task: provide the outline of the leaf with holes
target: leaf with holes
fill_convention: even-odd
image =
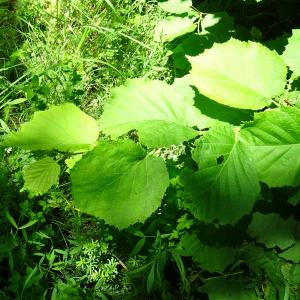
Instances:
[[[28,190],[37,194],[43,194],[47,192],[52,186],[58,183],[60,172],[60,167],[57,162],[52,159],[52,158],[47,156],[24,168],[24,182],[25,180],[24,186],[21,191]]]
[[[257,175],[255,169],[251,160],[248,156],[246,149],[239,141],[239,135],[238,128],[228,125],[223,127],[214,127],[198,141],[192,156],[198,165],[199,171],[195,172],[189,171],[185,171],[181,177],[181,181],[189,195],[190,200],[187,204],[194,215],[201,220],[207,222],[213,222],[217,219],[220,224],[234,224],[244,215],[250,212],[260,193],[260,187]]]
[[[287,71],[286,67],[281,57],[274,51],[272,51],[258,43],[252,42],[242,42],[231,38],[229,41],[222,44],[216,44],[210,49],[195,57],[189,57],[189,60],[192,65],[191,76],[192,82],[198,89],[200,93],[222,104],[238,108],[256,110],[261,109],[271,104],[271,99],[283,93],[285,88]]]
[[[121,140],[117,142],[109,142],[105,141],[101,142],[91,151],[86,154],[71,170],[72,193],[76,207],[82,211],[101,218],[107,223],[115,226],[121,229],[137,222],[142,222],[152,214],[160,205],[166,189],[168,185],[168,173],[164,162],[162,158],[154,157],[146,154],[142,147],[130,140]]]

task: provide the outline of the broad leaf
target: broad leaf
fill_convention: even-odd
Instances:
[[[204,286],[200,288],[200,291],[208,294],[210,300],[259,300],[260,298],[255,294],[255,289],[245,282],[241,280],[227,279],[224,277],[222,278],[211,278],[206,281]]]
[[[115,226],[119,228],[124,228],[138,221],[142,222],[154,212],[159,207],[168,184],[168,174],[163,159],[147,155],[141,146],[129,140],[121,140],[117,142],[110,142],[104,141],[99,143],[92,151],[87,153],[71,170],[72,192],[76,206],[82,211],[101,218],[107,223]]]
[[[265,244],[265,246],[269,248],[278,247],[281,249],[285,249],[295,244],[299,236],[300,231],[300,223],[295,221],[292,217],[286,220],[282,219],[278,214],[273,213],[264,215],[260,213],[254,213],[253,216],[252,221],[248,228],[248,232],[251,236],[255,238],[257,242]]]
[[[259,179],[271,187],[296,186],[300,184],[300,176],[299,172],[300,166],[300,158],[299,154],[300,150],[300,110],[296,108],[280,108],[282,109],[269,110],[255,115],[254,122],[249,124],[246,128],[241,130],[241,135],[243,142],[247,147],[248,151],[252,156],[258,173]]]
[[[281,257],[294,263],[299,263],[300,261],[300,241],[297,241],[294,245],[280,254],[278,255]]]
[[[228,42],[221,44],[216,44],[210,49],[195,57],[189,57],[189,60],[192,65],[191,76],[193,84],[197,87],[200,93],[222,104],[238,108],[258,110],[270,105],[273,97],[278,96],[283,93],[286,81],[287,70],[282,58],[274,51],[272,51],[258,43],[250,42],[242,42],[231,38]]]
[[[225,12],[216,12],[218,13],[210,14],[206,14],[204,17],[201,22],[202,33],[207,33],[211,34],[215,41],[219,42],[223,42],[229,39],[230,37],[230,31],[233,29],[234,25],[234,19]]]
[[[21,191],[28,190],[37,194],[43,194],[47,192],[52,186],[58,183],[60,172],[60,168],[59,164],[50,157],[46,156],[48,157],[43,158],[28,166],[24,170],[24,178],[25,184]]]
[[[169,16],[164,19],[158,23],[155,29],[154,36],[154,40],[158,42],[169,42],[175,39],[176,38],[186,34],[192,32],[196,29],[197,25],[193,23],[193,20],[188,17],[181,17]]]
[[[299,58],[300,40],[300,29],[294,29],[290,38],[288,38],[288,43],[282,55],[283,58],[287,66],[293,71],[296,76],[300,76],[300,62]]]
[[[210,272],[218,272],[222,273],[228,265],[234,262],[235,255],[235,251],[233,248],[225,247],[219,247],[221,248],[207,246],[201,243],[196,234],[185,234],[181,239],[178,245],[178,253],[183,256],[192,256],[194,260],[200,264],[202,268]]]
[[[195,126],[202,115],[193,105],[194,92],[191,87],[179,88],[175,85],[171,86],[161,81],[155,81],[140,79],[134,79],[126,81],[125,85],[114,89],[112,93],[112,98],[104,105],[104,111],[99,121],[104,132],[109,135],[114,139],[136,128],[141,143],[149,147],[158,147],[169,146],[173,144],[179,144],[185,141],[196,137],[197,131],[187,126]]]
[[[250,212],[260,193],[260,187],[256,172],[244,146],[239,141],[239,134],[237,129],[229,125],[222,127],[214,127],[198,141],[196,148],[193,152],[193,159],[198,163],[199,171],[195,173],[191,172],[187,172],[183,174],[181,180],[190,197],[190,201],[188,205],[192,213],[198,218],[206,222],[213,222],[217,219],[222,224],[235,223],[244,215]]]
[[[13,132],[6,136],[4,143],[7,146],[21,147],[30,150],[56,150],[74,152],[91,150],[98,138],[99,130],[96,120],[86,114],[74,105],[70,103],[66,103],[59,106],[54,106],[45,111],[36,112],[31,121],[23,124],[18,132]]]
[[[180,14],[185,13],[189,11],[191,6],[192,6],[192,0],[165,0],[167,1],[162,1],[158,2],[159,7],[160,7],[164,10],[170,13]]]

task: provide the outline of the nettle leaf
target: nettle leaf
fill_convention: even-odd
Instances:
[[[212,247],[205,245],[200,241],[195,233],[191,234],[185,234],[181,239],[177,250],[180,255],[185,256],[192,256],[194,260],[200,264],[202,268],[210,272],[218,272],[223,273],[226,267],[234,262],[235,255],[235,251],[233,248],[225,247]]]
[[[50,157],[46,156],[48,157],[43,158],[24,168],[24,175],[23,175],[25,183],[21,191],[28,190],[31,192],[38,194],[43,194],[47,192],[52,186],[57,184],[59,178],[60,172],[60,168],[59,164]]]
[[[214,127],[200,139],[198,141],[192,156],[197,163],[199,168],[199,172],[184,172],[181,178],[183,184],[191,199],[188,205],[192,213],[201,220],[207,222],[213,222],[217,219],[220,224],[234,224],[244,215],[250,212],[260,193],[260,187],[257,175],[251,159],[248,157],[246,148],[239,142],[239,135],[238,128],[228,125],[221,127]]]
[[[285,50],[282,55],[284,61],[289,68],[293,71],[296,76],[300,76],[300,62],[299,58],[300,40],[300,29],[294,29],[292,32],[292,36],[288,39],[288,43],[286,46]]]
[[[158,23],[155,29],[154,36],[154,40],[157,42],[169,42],[173,40],[178,37],[182,36],[188,33],[192,32],[196,29],[197,25],[193,23],[193,20],[188,17],[183,17],[169,16],[164,19]]]
[[[282,219],[279,215],[274,213],[268,214],[254,213],[252,219],[251,223],[248,228],[248,232],[251,236],[255,238],[257,242],[265,244],[266,247],[271,248],[278,247],[283,250],[295,244],[299,237],[300,231],[300,223],[295,221],[292,217],[286,220]]]
[[[136,222],[142,222],[152,214],[160,205],[166,189],[169,183],[167,170],[164,162],[162,158],[147,155],[141,146],[130,140],[121,140],[116,142],[111,142],[105,141],[101,142],[91,151],[86,154],[71,170],[72,193],[76,207],[82,211],[101,218],[107,223],[122,229]]]
[[[197,131],[189,127],[195,126],[201,117],[200,111],[193,106],[194,92],[191,87],[180,88],[175,85],[171,85],[157,80],[135,79],[127,81],[124,85],[113,90],[111,99],[104,105],[104,111],[99,121],[104,133],[108,134],[114,139],[122,135],[127,133],[131,130],[136,129],[141,143],[151,148],[169,146],[173,144],[178,144],[197,136]]]
[[[289,107],[291,108],[285,108],[270,110],[255,115],[254,122],[249,124],[246,128],[242,129],[241,134],[242,139],[252,157],[256,167],[260,181],[264,182],[270,187],[295,186],[300,185],[300,159],[299,155],[300,149],[300,109]]]
[[[290,261],[294,263],[299,263],[300,261],[300,241],[297,241],[294,245],[285,251],[278,255],[286,260]]]
[[[271,98],[278,96],[284,92],[286,81],[287,69],[282,59],[277,53],[258,43],[252,42],[242,42],[235,39],[231,39],[223,44],[216,44],[210,49],[195,57],[189,57],[189,60],[192,65],[191,76],[192,82],[198,89],[200,93],[222,104],[238,108],[256,110],[261,109],[271,104]]]
[[[210,300],[258,300],[260,299],[256,294],[254,287],[249,285],[249,284],[242,280],[227,279],[223,277],[224,278],[211,278],[206,281],[204,286],[200,288],[200,291],[208,294]]]
[[[189,11],[192,5],[192,0],[166,0],[168,1],[164,1],[158,2],[159,7],[166,11],[167,12],[171,13],[180,14],[185,13]]]
[[[96,142],[99,134],[99,129],[96,120],[86,114],[74,105],[75,104],[68,103],[58,106],[53,106],[48,110],[35,113],[32,120],[23,124],[18,132],[14,132],[7,135],[4,141],[4,145],[7,146],[21,147],[30,150],[56,150],[70,152],[75,152],[86,151],[92,149]]]

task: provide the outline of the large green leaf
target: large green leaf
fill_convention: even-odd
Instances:
[[[192,6],[192,0],[164,0],[158,2],[159,7],[160,7],[164,10],[170,13],[180,14],[185,13],[189,11],[191,6]]]
[[[285,259],[286,260],[292,261],[294,263],[299,263],[300,261],[300,241],[297,241],[294,245],[280,254],[278,255],[281,257]]]
[[[89,116],[83,112],[73,104],[68,103],[58,106],[54,106],[47,110],[35,113],[31,121],[23,124],[18,132],[11,133],[5,138],[4,145],[9,146],[21,147],[30,150],[56,150],[73,152],[90,150],[96,143],[99,133],[99,129],[96,120]]]
[[[249,124],[247,128],[242,129],[241,134],[243,141],[247,147],[248,151],[252,155],[260,180],[271,187],[296,186],[300,184],[300,155],[300,110],[296,108],[280,108],[282,109],[269,110],[255,115],[254,123]]]
[[[233,263],[235,256],[235,251],[233,248],[225,247],[211,247],[203,244],[198,238],[196,234],[185,234],[181,239],[177,250],[180,255],[185,256],[192,256],[194,260],[200,264],[202,268],[210,272],[223,272],[229,264]]]
[[[300,76],[300,62],[299,58],[300,40],[300,29],[294,29],[290,38],[288,38],[288,43],[282,55],[283,58],[287,66],[293,71],[296,76]]]
[[[192,32],[196,29],[197,25],[193,23],[193,20],[188,17],[181,17],[169,16],[164,19],[158,23],[155,29],[154,36],[154,40],[158,42],[168,42],[173,40],[176,38],[186,34],[190,32]]]
[[[179,88],[175,85],[169,85],[161,81],[154,80],[134,79],[126,81],[125,85],[114,89],[112,93],[112,98],[105,104],[103,113],[99,121],[104,132],[109,135],[114,139],[134,129],[138,130],[138,135],[141,143],[149,147],[157,147],[168,146],[172,144],[179,144],[185,141],[193,138],[197,135],[197,131],[188,127],[196,125],[202,114],[193,105],[194,92],[191,87]]]
[[[284,90],[287,72],[286,67],[281,57],[274,51],[272,51],[258,43],[252,42],[242,42],[231,38],[228,42],[221,44],[216,44],[210,49],[195,57],[189,57],[192,67],[191,74],[192,82],[202,94],[222,104],[238,108],[258,110],[263,108],[271,104],[271,98],[280,95]]]
[[[138,221],[142,222],[154,212],[159,207],[168,184],[168,175],[165,164],[162,158],[147,156],[142,147],[130,140],[121,140],[117,142],[110,142],[104,141],[99,143],[92,151],[87,153],[71,170],[72,193],[74,198],[75,204],[80,210],[103,219],[109,224],[113,225],[119,228],[124,228]]]
[[[206,292],[209,296],[209,300],[259,300],[260,298],[255,294],[255,289],[245,282],[241,280],[227,279],[225,277],[221,278],[211,278],[206,281],[204,286],[200,288],[201,292]]]
[[[193,158],[197,163],[200,170],[196,173],[188,172],[183,173],[181,180],[190,197],[189,207],[192,213],[198,218],[206,222],[212,222],[217,219],[221,224],[236,223],[243,215],[248,214],[251,210],[260,193],[260,187],[256,172],[244,146],[239,141],[239,136],[238,129],[228,125],[223,127],[214,127],[198,141],[196,148],[193,152]]]
[[[37,194],[43,194],[48,191],[50,187],[58,183],[60,172],[60,167],[57,162],[50,157],[46,157],[41,159],[30,165],[24,168],[24,178],[25,184],[22,190],[28,190]]]
[[[300,223],[295,221],[292,217],[286,220],[282,219],[279,215],[274,213],[268,214],[254,213],[253,216],[252,221],[248,228],[248,233],[257,240],[257,242],[265,244],[269,248],[278,247],[281,249],[285,249],[295,244],[299,237],[300,229]]]

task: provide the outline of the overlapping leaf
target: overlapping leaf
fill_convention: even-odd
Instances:
[[[210,49],[195,57],[190,57],[189,60],[192,65],[191,76],[193,83],[202,94],[222,104],[238,108],[258,110],[270,105],[272,98],[283,93],[286,81],[287,70],[282,58],[274,51],[272,51],[258,43],[250,42],[242,42],[231,38],[228,42],[221,44],[216,44]]]
[[[209,296],[209,300],[257,300],[261,299],[256,295],[255,289],[249,284],[243,280],[227,279],[225,277],[212,279],[207,280],[204,286],[199,289],[203,292],[206,292]]]
[[[90,152],[85,155],[71,170],[72,192],[76,206],[82,211],[101,218],[107,223],[115,226],[119,228],[124,228],[138,221],[142,222],[154,212],[159,207],[165,191],[168,185],[168,174],[163,159],[151,156],[147,156],[141,146],[129,140],[121,140],[117,142],[101,142]]]
[[[21,147],[30,150],[56,150],[73,152],[90,150],[96,143],[99,133],[99,129],[96,120],[86,114],[70,102],[59,106],[54,106],[45,111],[36,112],[31,121],[23,124],[18,132],[10,133],[5,139],[4,144],[7,146]]]
[[[193,138],[197,135],[197,131],[189,127],[196,125],[201,114],[193,105],[194,92],[190,87],[178,88],[175,85],[171,86],[161,81],[154,80],[135,79],[126,81],[125,85],[114,89],[112,94],[112,98],[105,104],[103,113],[99,121],[104,132],[109,135],[114,139],[134,129],[137,130],[141,143],[149,147],[159,147],[182,143],[182,142]]]
[[[283,58],[287,66],[293,71],[296,76],[300,76],[300,62],[299,58],[300,40],[300,29],[294,29],[292,33],[292,36],[288,39],[288,43],[282,55]]]
[[[169,42],[173,40],[178,37],[182,36],[188,33],[192,32],[196,29],[197,25],[193,23],[193,20],[188,17],[183,17],[169,16],[164,19],[158,23],[155,29],[154,36],[154,40],[158,42]]]
[[[243,215],[248,214],[251,210],[260,193],[260,188],[257,175],[252,162],[247,153],[246,149],[239,141],[239,132],[232,126],[228,125],[223,127],[217,127],[213,128],[199,140],[193,153],[193,159],[198,163],[199,171],[195,173],[191,171],[186,172],[182,175],[181,180],[185,187],[190,197],[189,207],[192,213],[198,218],[206,222],[213,222],[217,219],[221,224],[236,223]]]
[[[253,159],[258,173],[259,179],[271,187],[296,186],[300,184],[300,155],[300,110],[296,108],[283,108],[279,109],[271,110],[256,114],[254,122],[241,131],[241,135],[242,139]]]
[[[265,244],[269,248],[278,247],[281,249],[285,249],[295,244],[297,240],[300,236],[300,223],[295,221],[292,217],[286,220],[282,219],[279,215],[274,213],[268,214],[254,213],[253,216],[252,221],[248,228],[248,233],[257,240],[257,242]]]
[[[60,167],[57,162],[50,157],[45,157],[28,166],[24,170],[24,178],[25,184],[22,190],[28,190],[37,194],[43,194],[49,190],[52,186],[58,183],[59,176],[60,172]]]
[[[180,243],[178,245],[178,251],[180,255],[185,256],[192,256],[194,260],[200,264],[202,268],[210,272],[223,272],[227,266],[234,262],[235,252],[234,248],[224,247],[212,247],[205,245],[198,239],[196,234],[185,234],[181,239]]]
[[[158,2],[159,7],[160,7],[164,10],[170,13],[180,14],[185,13],[189,11],[191,6],[192,6],[192,0],[163,0]]]

